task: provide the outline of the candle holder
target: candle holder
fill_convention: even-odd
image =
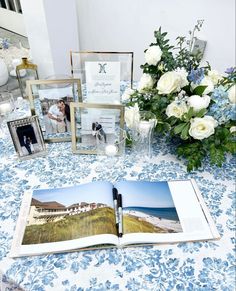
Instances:
[[[135,125],[131,132],[132,144],[132,150],[135,157],[138,156],[142,157],[149,158],[152,156],[152,147],[153,135],[154,129],[156,125],[156,116],[152,112],[146,111],[139,111],[139,120]]]
[[[26,81],[29,80],[36,80],[40,78],[38,76],[37,65],[30,62],[29,62],[27,58],[22,58],[22,63],[16,66],[16,74],[20,89],[22,97],[27,97],[28,95],[26,91]]]
[[[125,154],[126,132],[126,131],[121,128],[117,127],[119,128],[116,128],[114,133],[108,134],[104,132],[103,128],[99,129],[96,133],[96,148],[98,156],[99,162],[100,162],[98,166],[96,167],[96,171],[102,171],[107,168],[112,168],[116,167],[116,168],[120,166],[121,161]]]

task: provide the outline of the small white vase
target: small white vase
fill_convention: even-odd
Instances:
[[[3,59],[1,57],[0,59],[0,86],[2,86],[6,84],[8,80],[8,78],[9,76],[7,67]]]

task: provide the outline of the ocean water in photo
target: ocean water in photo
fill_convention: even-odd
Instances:
[[[126,211],[126,210],[131,211],[135,211],[142,212],[148,215],[154,216],[160,218],[177,221],[179,221],[178,215],[175,208],[174,207],[168,208],[158,208],[140,207],[124,207],[123,210]]]

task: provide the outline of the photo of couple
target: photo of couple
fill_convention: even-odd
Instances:
[[[17,153],[20,158],[30,158],[41,155],[45,154],[46,147],[43,138],[41,129],[39,123],[38,117],[35,115],[33,116],[24,118],[10,121],[7,123],[15,149]]]
[[[72,101],[70,97],[63,97],[63,98],[55,100],[56,99],[44,99],[41,103],[42,111],[45,124],[45,130],[47,134],[63,133],[71,131],[70,110],[69,102]]]
[[[26,155],[32,155],[35,151],[35,147],[33,146],[37,144],[37,140],[32,125],[28,124],[28,125],[21,126],[16,129],[17,134],[22,148],[22,152]]]

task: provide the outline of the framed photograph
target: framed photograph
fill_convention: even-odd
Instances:
[[[63,79],[59,80],[37,80],[27,81],[31,111],[32,115],[39,115],[39,122],[42,129],[43,134],[45,142],[54,142],[71,141],[71,133],[70,110],[70,102],[75,102],[81,101],[81,85],[79,79]]]
[[[7,123],[15,149],[20,159],[21,158],[31,158],[42,155],[46,154],[46,148],[43,137],[38,118],[37,116],[32,116],[20,119],[7,122]]]
[[[133,82],[133,52],[84,52],[70,51],[71,72],[73,77],[81,80],[83,91],[83,101],[91,103],[117,104],[121,104],[121,96],[126,88],[132,88]]]
[[[124,105],[100,104],[92,103],[70,102],[71,123],[72,143],[72,152],[82,154],[97,154],[97,147],[96,138],[97,134],[102,132],[105,142],[111,141],[115,134],[118,128],[124,129]]]

